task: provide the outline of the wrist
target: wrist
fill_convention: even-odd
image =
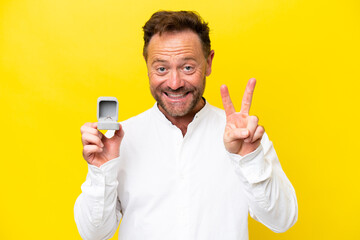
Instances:
[[[249,144],[243,144],[243,145],[240,150],[235,154],[237,154],[243,157],[244,156],[253,152],[260,146],[260,141],[257,141],[255,145],[255,143]]]

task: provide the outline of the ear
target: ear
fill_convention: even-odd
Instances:
[[[207,61],[206,72],[206,76],[209,76],[211,73],[212,63],[214,56],[214,50],[211,50],[211,51],[206,61]]]

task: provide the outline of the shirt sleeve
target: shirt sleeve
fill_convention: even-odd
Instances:
[[[298,209],[295,191],[293,187],[282,169],[278,158],[272,143],[265,132],[260,145],[255,151],[244,156],[228,153],[235,166],[235,170],[238,174],[245,187],[245,193],[248,199],[249,209],[251,217],[260,222],[275,232],[284,232],[296,223],[297,219]]]
[[[88,240],[95,239],[93,240],[107,239],[111,238],[115,233],[121,219],[122,215],[120,211],[120,202],[117,195],[117,185],[118,187],[117,170],[120,162],[120,158],[115,158],[98,167],[88,164],[88,173],[85,181],[81,187],[82,192],[75,202],[74,212],[75,220],[78,230],[82,238]]]

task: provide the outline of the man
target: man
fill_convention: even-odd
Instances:
[[[220,239],[233,240],[248,239],[247,219],[249,211],[251,216],[276,232],[284,232],[297,221],[297,204],[294,189],[282,170],[275,151],[262,126],[258,125],[258,118],[249,114],[250,107],[256,79],[250,79],[246,87],[240,112],[236,112],[231,100],[226,86],[220,87],[225,112],[212,106],[202,97],[205,86],[205,78],[210,75],[214,53],[210,47],[209,28],[198,15],[192,12],[168,12],[162,11],[154,14],[144,26],[144,56],[147,66],[151,92],[157,102],[152,108],[137,116],[123,122],[111,138],[104,137],[97,129],[97,123],[87,123],[82,126],[83,155],[88,164],[89,172],[75,205],[75,219],[81,236],[85,239],[108,239],[113,235],[122,218],[118,239],[132,240],[169,239],[199,240]]]

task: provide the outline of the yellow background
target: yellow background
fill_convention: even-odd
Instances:
[[[24,0],[0,0],[0,124],[1,128],[0,189],[0,239],[80,239],[73,219],[73,206],[88,170],[81,154],[80,127],[86,121],[96,121],[96,101],[98,96],[116,96],[119,101],[119,119],[124,120],[151,107],[154,101],[150,95],[145,64],[142,58],[142,26],[154,11],[161,9],[172,10],[196,10],[210,24],[212,45],[215,52],[212,75],[208,78],[205,96],[210,103],[222,108],[219,90],[221,84],[228,84],[235,105],[239,109],[245,85],[250,76],[258,79],[251,112],[259,117],[274,144],[283,167],[298,194],[299,218],[295,226],[284,234],[275,234],[257,222],[250,220],[250,239],[302,239],[360,239],[359,148],[359,110],[360,2],[356,0],[328,1],[298,0],[200,0],[166,1],[54,0],[50,1]]]

